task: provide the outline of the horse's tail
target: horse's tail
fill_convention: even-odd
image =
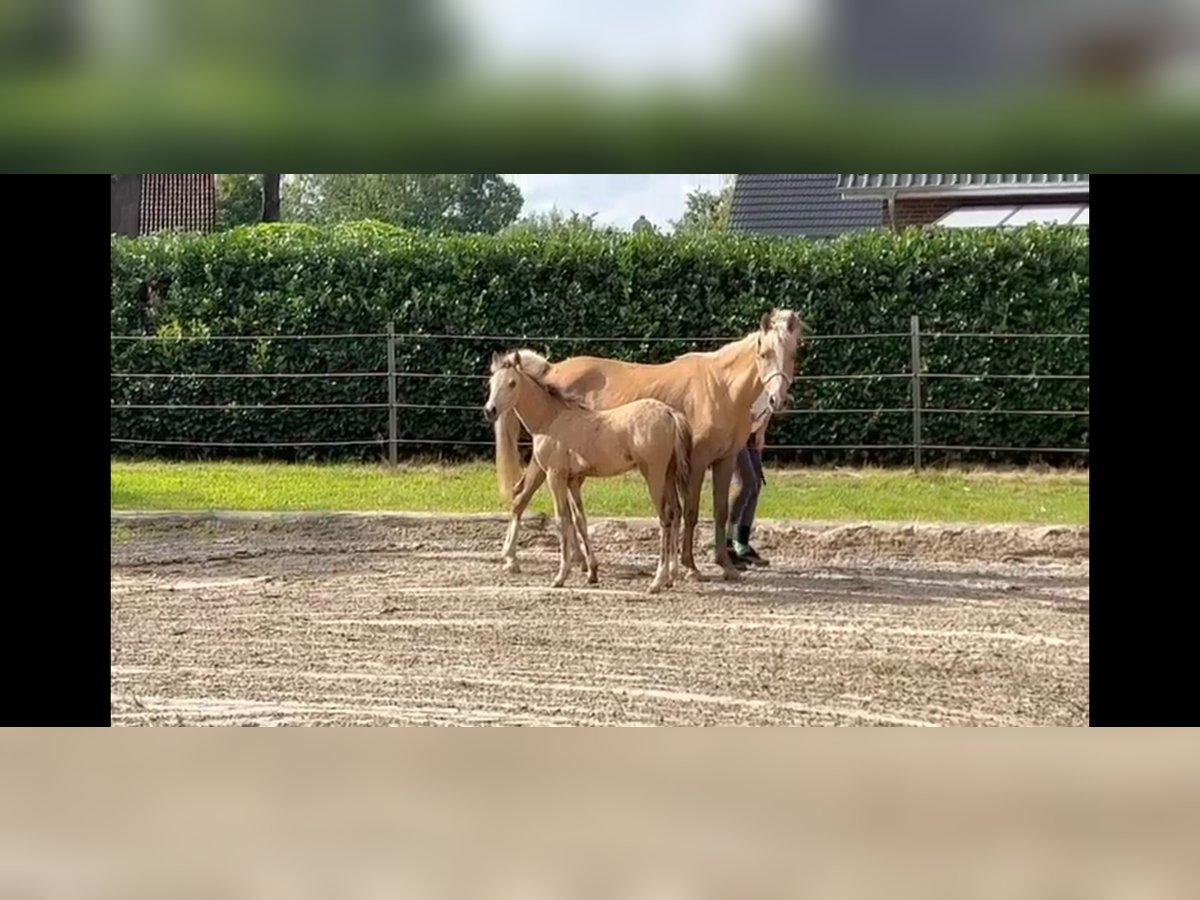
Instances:
[[[674,485],[680,517],[682,517],[686,507],[690,478],[690,460],[692,449],[692,432],[686,417],[679,411],[672,409],[672,416],[675,426],[673,459],[674,467]]]
[[[506,503],[512,503],[518,489],[517,485],[523,474],[523,466],[519,450],[518,442],[521,432],[520,420],[511,408],[500,414],[494,425],[495,443],[495,457],[499,492]]]

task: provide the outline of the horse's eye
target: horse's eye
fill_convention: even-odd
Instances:
[[[516,386],[516,382],[515,380],[511,380],[508,385],[510,388]]]

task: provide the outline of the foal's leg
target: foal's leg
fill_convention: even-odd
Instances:
[[[503,564],[506,571],[515,573],[519,571],[516,553],[520,519],[534,495],[546,478],[546,474],[533,458],[531,459],[524,473],[521,490],[513,500],[509,525],[502,552]]]
[[[680,577],[678,561],[679,553],[679,541],[682,513],[675,491],[672,486],[668,485],[665,495],[665,503],[668,516],[667,540],[668,546],[667,571],[667,586],[673,586],[676,577]]]
[[[642,467],[641,471],[649,490],[652,501],[658,515],[660,527],[660,559],[653,579],[648,589],[649,593],[656,593],[671,582],[671,559],[674,549],[671,542],[671,526],[668,509],[668,493],[674,490],[673,486],[667,483],[667,466],[663,465],[652,468]]]
[[[582,546],[588,542],[586,517],[584,517],[581,533],[577,528],[573,537],[578,539],[582,533],[582,540],[572,540],[572,563],[579,563],[581,571],[591,571],[589,562]],[[581,495],[582,483],[585,479],[581,476],[574,476],[569,483],[569,489],[579,504],[579,509],[583,510]]]
[[[578,540],[576,527],[573,523],[574,518],[568,505],[566,509],[572,527],[568,529],[564,536],[566,543],[566,551],[570,566],[579,561],[584,572],[587,568],[586,561]],[[569,489],[570,479],[569,474],[565,469],[562,474]]]
[[[578,533],[578,526],[575,522],[574,515],[569,502],[569,489],[570,481],[568,477],[566,481],[567,489],[567,512],[569,528],[566,535],[566,550],[569,567],[573,567],[576,562],[580,563],[581,571],[587,571],[586,559],[583,553]]]
[[[742,575],[733,565],[729,557],[725,539],[729,512],[729,490],[736,459],[735,455],[716,461],[713,465],[714,522],[716,533],[716,562],[722,569],[725,580],[737,580]]]
[[[549,485],[553,496],[556,518],[560,532],[560,568],[552,584],[553,587],[562,587],[571,568],[570,550],[573,525],[573,517],[570,509],[568,485],[568,477],[565,472],[555,470],[548,474]]]
[[[582,544],[585,555],[585,563],[588,574],[588,583],[593,584],[598,583],[598,566],[590,543],[587,521],[581,498],[581,478],[572,478],[569,482],[569,496],[572,515],[579,540]]]

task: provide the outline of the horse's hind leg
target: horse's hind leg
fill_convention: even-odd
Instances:
[[[571,565],[571,531],[573,527],[573,518],[569,502],[568,479],[566,473],[552,470],[548,477],[549,485],[552,493],[557,521],[560,532],[560,568],[552,584],[555,588],[563,586],[569,573]]]
[[[569,482],[569,497],[572,515],[577,535],[585,553],[585,563],[588,574],[588,583],[593,584],[598,583],[598,566],[590,543],[587,521],[581,498],[581,478],[572,478]]]
[[[530,502],[533,496],[545,480],[546,474],[532,458],[522,477],[521,488],[513,500],[509,525],[502,551],[503,565],[506,571],[516,573],[520,571],[516,556],[517,543],[520,519]]]

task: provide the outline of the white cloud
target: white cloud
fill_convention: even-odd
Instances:
[[[629,229],[641,214],[664,231],[671,229],[671,221],[679,219],[685,210],[687,193],[698,188],[715,192],[731,176],[719,174],[518,174],[505,176],[519,186],[526,201],[521,214],[548,211],[556,206],[565,213],[573,210],[585,215],[596,213],[596,223]]]

